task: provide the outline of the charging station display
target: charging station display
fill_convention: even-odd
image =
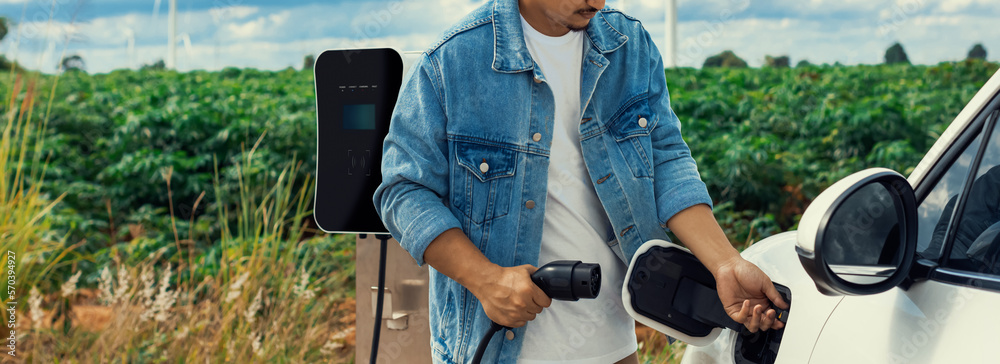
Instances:
[[[376,130],[375,111],[376,104],[362,104],[360,105],[343,105],[343,128],[346,130]]]
[[[382,180],[380,172],[382,144],[387,133],[391,116],[402,80],[403,62],[398,52],[391,49],[353,50],[327,51],[318,56],[315,66],[317,113],[317,162],[314,216],[320,228],[326,232],[386,234],[386,230],[375,210],[371,197]]]

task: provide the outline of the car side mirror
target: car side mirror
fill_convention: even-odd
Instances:
[[[829,187],[816,198],[806,210],[800,222],[796,249],[801,263],[820,291],[827,295],[866,295],[884,292],[900,284],[908,274],[914,260],[917,237],[916,199],[913,188],[903,176],[889,169],[873,168],[852,174]]]

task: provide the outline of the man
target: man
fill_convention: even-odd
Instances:
[[[680,132],[679,121],[670,108],[661,56],[639,21],[613,9],[604,9],[604,0],[493,0],[465,17],[422,55],[403,85],[384,144],[383,181],[373,199],[384,224],[419,264],[430,263],[430,321],[434,361],[441,363],[469,362],[491,320],[514,329],[498,334],[484,357],[484,362],[533,363],[568,361],[583,363],[637,362],[634,322],[623,309],[620,294],[626,264],[641,244],[652,239],[667,239],[668,228],[716,275],[720,297],[730,316],[753,330],[782,327],[767,299],[787,308],[767,276],[734,250],[711,213],[711,201]],[[601,263],[605,286],[597,299],[554,303],[528,278],[537,266],[559,258]]]

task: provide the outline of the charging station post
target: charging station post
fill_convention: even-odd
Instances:
[[[380,335],[378,347],[378,358],[380,363],[431,363],[428,299],[428,269],[417,265],[407,251],[403,249],[395,239],[387,240],[383,308],[380,320]],[[356,330],[356,363],[369,363],[376,312],[380,242],[374,234],[357,236],[356,265]]]
[[[428,311],[428,269],[417,265],[413,259],[387,232],[373,206],[372,197],[381,180],[380,170],[382,146],[403,77],[417,54],[382,48],[378,49],[327,50],[318,57],[314,66],[317,110],[317,161],[314,218],[320,229],[327,233],[357,234],[356,263],[356,362],[363,362],[368,352],[368,362],[392,362],[431,363]]]

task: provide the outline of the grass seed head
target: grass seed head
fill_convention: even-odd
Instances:
[[[104,304],[112,303],[113,297],[112,286],[113,282],[113,278],[109,268],[105,266],[100,273],[98,289],[99,301]]]
[[[262,336],[254,331],[250,336],[250,338],[252,349],[255,355],[259,357],[264,355],[264,351],[262,345]]]
[[[226,303],[230,303],[241,295],[241,289],[243,284],[248,280],[249,276],[249,272],[244,272],[237,280],[230,284],[230,288],[225,300]]]
[[[315,297],[315,292],[307,288],[310,278],[310,274],[303,269],[301,272],[299,281],[293,288],[293,293],[299,298],[303,300],[309,300]]]
[[[165,322],[169,317],[169,309],[173,306],[177,299],[178,295],[176,291],[172,292],[168,291],[170,279],[172,275],[171,265],[168,263],[165,274],[161,277],[160,288],[155,300],[153,304],[154,318],[157,322]]]
[[[40,293],[37,287],[32,287],[29,293],[29,300],[28,298],[30,313],[30,317],[32,321],[34,326],[38,325],[44,317],[44,313],[41,308],[42,298]]]
[[[249,324],[253,324],[255,322],[255,318],[257,311],[259,311],[262,306],[261,301],[262,303],[262,288],[259,288],[257,293],[254,299],[248,308],[245,314],[245,318]]]
[[[155,315],[155,311],[153,310],[154,298],[156,293],[155,280],[155,276],[151,267],[147,265],[143,267],[140,277],[143,288],[140,293],[143,307],[143,311],[140,317],[140,321],[143,322],[147,321]]]
[[[76,290],[78,281],[83,271],[77,271],[74,275],[70,277],[67,281],[63,283],[61,287],[61,291],[62,297],[68,297],[72,295]]]
[[[130,284],[130,278],[128,273],[126,269],[119,268],[118,273],[118,280],[117,285],[115,288],[114,303],[120,303],[125,302],[131,298],[129,294]]]

